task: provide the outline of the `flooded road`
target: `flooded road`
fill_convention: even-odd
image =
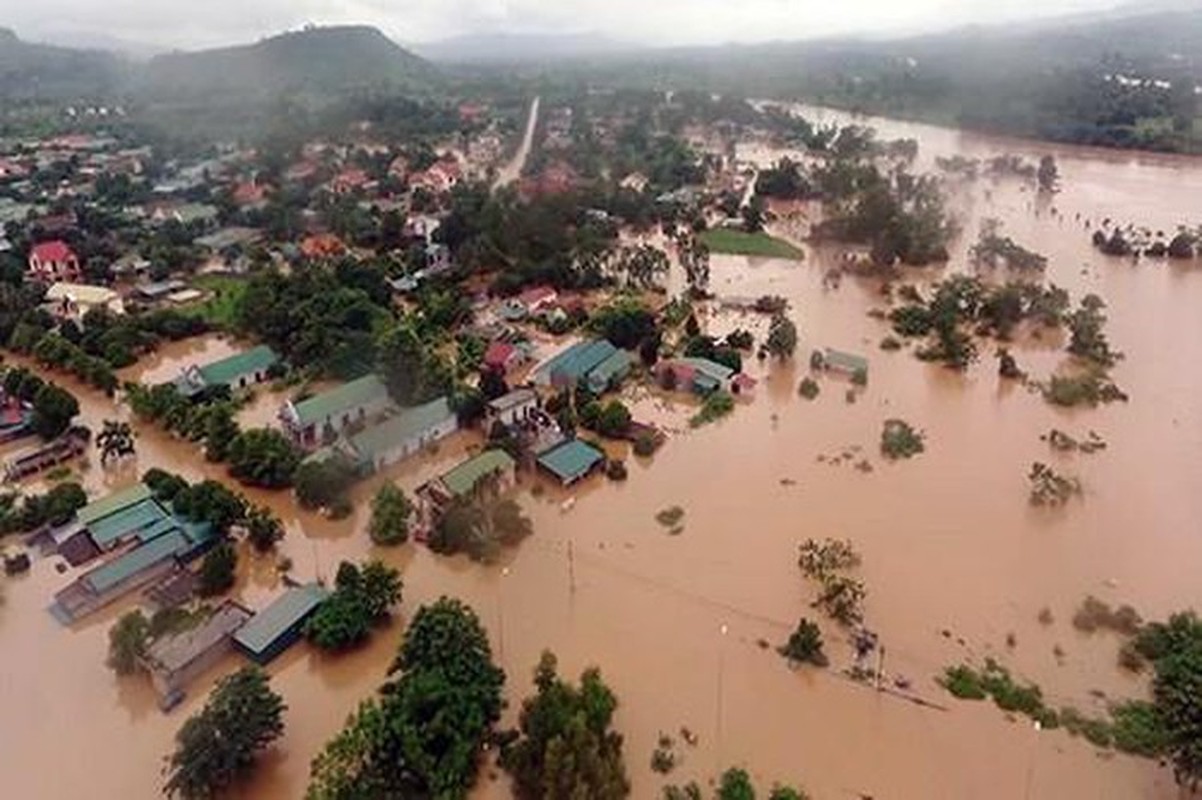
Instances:
[[[341,558],[381,557],[402,569],[406,588],[399,618],[362,650],[334,659],[299,645],[269,668],[288,705],[285,736],[238,798],[283,800],[302,796],[311,757],[380,681],[413,610],[443,594],[459,596],[477,608],[506,672],[511,722],[542,648],[552,648],[567,676],[596,663],[621,700],[618,716],[635,798],[656,798],[664,781],[648,767],[657,735],[687,726],[701,737],[669,779],[702,781],[731,764],[746,766],[763,786],[779,781],[803,785],[815,798],[947,798],[1174,798],[1171,775],[1151,762],[1100,752],[1060,731],[1039,732],[988,704],[960,703],[932,683],[944,666],[990,654],[1042,688],[1049,703],[1100,713],[1106,698],[1137,696],[1144,687],[1116,667],[1117,637],[1077,633],[1069,619],[1086,594],[1134,606],[1149,619],[1200,603],[1202,447],[1202,264],[1109,259],[1095,252],[1078,214],[1173,230],[1190,219],[1202,186],[1202,162],[1005,141],[913,124],[876,122],[883,138],[916,137],[924,165],[940,155],[1056,154],[1062,178],[1054,216],[1017,182],[980,180],[954,192],[963,231],[947,270],[961,270],[982,218],[999,217],[1014,240],[1049,257],[1048,278],[1079,296],[1092,290],[1107,300],[1111,346],[1127,355],[1112,373],[1132,401],[1086,411],[1059,411],[1020,387],[1000,385],[990,350],[963,376],[877,347],[888,326],[867,314],[882,305],[876,283],[845,278],[839,290],[824,291],[821,276],[838,259],[838,249],[809,249],[803,263],[714,257],[711,288],[720,296],[786,295],[801,338],[795,365],[747,364],[760,386],[726,421],[688,431],[689,403],[641,395],[635,418],[666,420],[676,433],[652,460],[633,459],[624,485],[594,478],[570,492],[578,501],[564,513],[564,491],[549,487],[536,498],[525,475],[520,493],[536,532],[507,558],[508,572],[433,555],[421,547],[376,550],[366,537],[367,502],[382,479],[410,489],[457,462],[476,441],[466,433],[356,489],[354,516],[337,524],[297,511],[288,494],[246,493],[285,518],[288,534],[281,548],[297,578],[330,577]],[[0,692],[0,767],[14,798],[155,797],[175,729],[201,705],[211,680],[238,662],[221,665],[170,717],[158,713],[148,681],[116,678],[104,666],[107,627],[127,606],[114,606],[73,629],[60,628],[43,609],[68,578],[41,560],[30,576],[1,583],[0,646],[8,656]],[[825,535],[851,539],[863,557],[867,620],[887,648],[886,672],[912,680],[915,692],[945,710],[878,693],[831,672],[791,671],[770,648],[784,641],[813,596],[795,565],[798,542]],[[84,473],[90,491],[127,483],[151,465],[196,477],[224,475],[193,447],[141,426],[136,464]],[[846,382],[822,377],[820,397],[807,403],[796,394],[811,349],[826,346],[863,354],[871,361],[868,386],[853,405],[845,401]],[[1029,507],[1025,471],[1037,459],[1082,478],[1086,495],[1057,512]],[[901,416],[927,435],[927,452],[907,462],[888,464],[876,454],[881,423]],[[1094,456],[1054,456],[1038,437],[1054,426],[1078,436],[1096,430],[1110,446]],[[272,558],[247,557],[239,595],[259,607],[279,589]],[[1014,348],[1020,365],[1041,380],[1061,362],[1063,352],[1032,342]],[[55,378],[80,396],[87,425],[128,413],[64,377]],[[762,338],[765,321],[712,310],[701,317],[712,333],[748,326]],[[671,504],[684,507],[683,533],[670,537],[653,516]],[[834,666],[846,666],[849,650],[837,628],[823,625]],[[870,474],[825,458],[858,447],[875,467]],[[475,796],[500,800],[509,791],[485,775]],[[66,757],[86,768],[55,768]]]
[[[522,139],[518,149],[512,160],[500,170],[493,185],[494,190],[507,186],[520,178],[526,162],[530,153],[538,120],[541,98],[536,96],[531,103]]]

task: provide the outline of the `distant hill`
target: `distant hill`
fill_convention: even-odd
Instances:
[[[416,89],[437,79],[438,73],[432,65],[396,44],[377,29],[369,26],[332,26],[309,28],[264,39],[254,44],[190,52],[179,52],[153,57],[142,72],[139,88],[151,96],[172,98],[210,96],[267,97],[290,91],[329,93],[355,88],[387,86]]]
[[[637,51],[639,47],[595,34],[588,33],[553,35],[504,33],[459,36],[435,42],[411,45],[412,49],[421,56],[435,62],[462,64],[509,63],[595,57]]]
[[[88,50],[77,50],[22,41],[12,30],[0,27],[0,100],[12,102],[29,100],[54,101],[95,100],[111,96],[119,91],[126,76],[127,66],[114,54]]]

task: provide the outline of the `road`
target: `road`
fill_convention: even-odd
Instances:
[[[510,184],[519,178],[525,165],[531,149],[534,134],[537,124],[541,98],[537,96],[532,101],[524,135],[520,146],[514,157],[507,165],[500,169],[497,177],[493,185],[494,190]]]

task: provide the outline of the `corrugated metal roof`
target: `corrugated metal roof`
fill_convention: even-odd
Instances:
[[[693,357],[675,358],[675,362],[685,364],[717,381],[725,383],[734,376],[735,371],[724,365],[709,359]]]
[[[593,386],[601,388],[608,385],[615,379],[623,377],[631,368],[631,358],[625,351],[617,350],[588,372],[588,379]]]
[[[527,388],[519,388],[489,402],[488,406],[497,412],[503,412],[528,403],[537,402],[538,396],[534,390]]]
[[[843,369],[852,372],[862,371],[867,372],[869,364],[868,360],[864,357],[826,347],[824,359],[827,365],[832,368]]]
[[[147,659],[154,669],[169,673],[182,669],[214,647],[219,645],[241,627],[252,615],[250,611],[230,601],[226,601],[206,620],[196,627],[159,640],[148,648]]]
[[[139,483],[125,489],[118,491],[92,502],[77,511],[77,519],[86,525],[96,520],[151,497],[152,492],[146,485]]]
[[[261,345],[246,351],[208,364],[198,369],[207,386],[223,386],[233,384],[238,378],[267,370],[280,360],[277,355],[269,346]]]
[[[328,592],[316,583],[291,588],[254,616],[234,634],[234,639],[240,645],[253,653],[262,653],[269,649],[273,642],[306,617],[328,596]]]
[[[405,409],[396,415],[381,423],[352,436],[349,440],[356,452],[364,459],[372,459],[420,435],[454,416],[447,398],[442,397],[423,405]]]
[[[105,549],[122,539],[133,536],[143,541],[148,541],[179,526],[177,522],[154,498],[148,498],[87,524],[88,534],[100,548]]]
[[[378,376],[373,374],[365,376],[299,402],[294,407],[301,425],[306,426],[354,409],[384,401],[388,396],[387,388]]]
[[[606,340],[591,340],[577,343],[555,357],[538,370],[539,375],[547,380],[554,380],[561,376],[574,383],[615,353],[616,348]]]
[[[102,593],[143,570],[174,556],[177,552],[188,547],[188,540],[181,531],[177,530],[139,546],[123,555],[89,572],[81,577],[81,581],[96,593]]]
[[[485,451],[460,464],[442,476],[441,481],[454,496],[462,496],[472,491],[480,480],[491,474],[506,470],[512,470],[515,466],[514,460],[504,450],[495,449]]]
[[[538,462],[565,482],[570,482],[584,475],[605,457],[604,453],[591,445],[577,439],[568,441],[560,445],[538,457]]]

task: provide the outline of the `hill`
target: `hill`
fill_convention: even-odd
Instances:
[[[113,54],[87,50],[77,50],[21,41],[13,31],[0,27],[0,99],[7,102],[96,100],[112,96],[120,89],[128,67]]]
[[[462,64],[505,63],[575,59],[635,51],[637,47],[599,35],[586,33],[553,35],[501,33],[465,35],[428,43],[412,45],[412,49],[422,57],[436,62]]]
[[[143,71],[139,88],[153,97],[173,98],[208,96],[268,97],[288,92],[336,93],[350,89],[376,87],[419,88],[436,80],[437,72],[430,64],[396,44],[377,29],[367,26],[332,26],[309,28],[264,39],[254,44],[182,53],[165,54],[152,58]]]

